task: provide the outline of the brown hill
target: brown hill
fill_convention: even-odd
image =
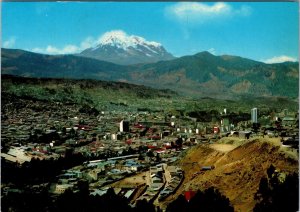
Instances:
[[[298,172],[298,155],[297,153],[280,146],[280,142],[278,138],[270,139],[263,138],[247,140],[242,140],[234,138],[224,138],[215,144],[199,145],[189,150],[179,164],[185,172],[185,178],[182,185],[175,194],[171,196],[163,203],[162,207],[166,207],[167,204],[177,198],[177,196],[188,190],[203,190],[212,186],[218,188],[222,194],[227,196],[236,211],[251,211],[255,205],[254,195],[258,188],[260,180],[266,173],[267,168],[272,164],[281,172],[287,173]],[[209,166],[214,165],[215,169],[204,172],[200,172],[201,166]]]

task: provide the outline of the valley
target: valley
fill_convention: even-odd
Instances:
[[[260,182],[272,164],[281,176],[288,176],[298,172],[298,103],[288,98],[263,97],[259,98],[246,98],[242,101],[202,98],[197,99],[184,97],[171,90],[160,90],[133,84],[93,80],[80,80],[45,78],[26,78],[8,75],[2,75],[1,135],[2,139],[1,146],[2,170],[6,170],[2,176],[2,189],[5,203],[9,205],[11,195],[19,195],[21,199],[8,207],[16,207],[20,204],[27,204],[30,209],[43,206],[33,206],[21,198],[24,193],[36,194],[42,192],[53,201],[58,203],[70,191],[72,196],[83,192],[83,183],[88,190],[89,198],[104,198],[108,195],[125,198],[124,201],[130,203],[132,208],[140,208],[141,201],[147,200],[148,207],[158,207],[164,211],[181,195],[214,188],[227,197],[230,205],[236,211],[250,211],[259,203],[254,198],[259,188]],[[259,129],[252,123],[250,110],[254,107],[259,107]],[[55,203],[53,211],[63,206]],[[78,204],[86,204],[78,200]]]

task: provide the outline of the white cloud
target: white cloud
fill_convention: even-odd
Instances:
[[[57,48],[53,46],[50,45],[49,44],[45,50],[46,50],[46,53],[53,54],[61,54],[59,53],[63,51],[61,50],[60,50]]]
[[[39,53],[43,53],[46,51],[44,49],[40,48],[37,47],[37,48],[32,49],[31,51],[34,52]]]
[[[46,48],[47,53],[54,54],[69,54],[77,52],[80,49],[77,46],[73,45],[66,45],[64,48],[60,49],[57,48],[50,45]]]
[[[37,47],[32,49],[31,51],[38,53],[51,54],[71,54],[78,53],[84,50],[89,48],[94,47],[100,42],[103,35],[101,37],[100,35],[97,39],[93,38],[95,37],[89,36],[82,41],[79,45],[75,45],[71,44],[65,46],[61,48],[55,47],[57,46],[49,45],[44,48]]]
[[[227,3],[218,2],[213,4],[214,5],[204,3],[194,2],[180,2],[166,8],[165,12],[166,16],[177,21],[192,24],[199,24],[207,22],[212,20],[217,19],[233,16],[246,16],[251,14],[251,8],[247,6],[243,6],[238,9],[233,8]]]
[[[213,48],[211,48],[207,50],[209,52],[214,55],[216,55],[216,50]]]
[[[75,45],[67,45],[61,49],[51,45],[49,45],[45,48],[33,48],[32,51],[38,53],[55,54],[71,54],[76,53],[81,49]]]
[[[91,36],[87,37],[84,41],[82,41],[80,45],[80,49],[83,50],[89,48],[90,48],[97,45],[97,41],[92,37]]]
[[[122,30],[111,30],[113,31],[109,31],[105,33],[101,36],[99,37],[98,42],[100,43],[104,43],[112,37],[116,37],[125,42],[129,42],[128,41],[130,38],[131,37],[127,35],[127,33]]]
[[[97,40],[90,36],[86,38],[78,45],[69,44],[60,48],[57,47],[52,45],[48,45],[47,47],[43,48],[38,47],[34,48],[31,50],[32,52],[48,54],[71,54],[78,53],[88,48],[90,48],[97,45]]]
[[[15,37],[11,37],[10,39],[9,37],[9,40],[4,41],[3,46],[5,48],[11,48],[15,45],[16,41],[16,38]]]
[[[297,60],[298,59],[289,56],[283,55],[281,56],[275,56],[275,57],[262,61],[265,63],[271,64],[276,63],[278,63],[289,62],[287,61],[292,62],[296,62]]]

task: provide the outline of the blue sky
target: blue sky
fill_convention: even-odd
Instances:
[[[137,35],[143,37],[147,40],[159,42],[170,52],[176,56],[190,55],[203,51],[209,51],[216,55],[230,54],[267,62],[279,62],[287,60],[298,60],[299,48],[299,15],[297,2],[256,2],[219,3],[197,2],[148,2],[93,2],[86,3],[80,2],[55,2],[49,3],[37,2],[33,3],[25,2],[2,2],[2,47],[22,49],[50,54],[76,53],[94,45],[105,32],[116,30],[121,30],[130,35]]]

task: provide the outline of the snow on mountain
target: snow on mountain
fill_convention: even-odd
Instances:
[[[108,45],[117,46],[115,47],[126,49],[131,46],[131,47],[135,47],[138,45],[152,46],[156,48],[158,48],[162,46],[161,44],[153,41],[147,41],[143,38],[138,36],[132,35],[131,36],[127,35],[124,31],[120,30],[116,30],[114,31],[106,32],[100,39],[100,43],[98,46]]]
[[[144,38],[139,36],[133,35],[127,35],[124,31],[120,30],[115,30],[108,32],[104,33],[100,38],[97,46],[87,49],[80,53],[81,56],[89,57],[111,62],[124,65],[140,63],[147,63],[156,62],[162,60],[169,60],[175,58],[169,53],[168,53],[160,43],[153,41],[148,41]]]

